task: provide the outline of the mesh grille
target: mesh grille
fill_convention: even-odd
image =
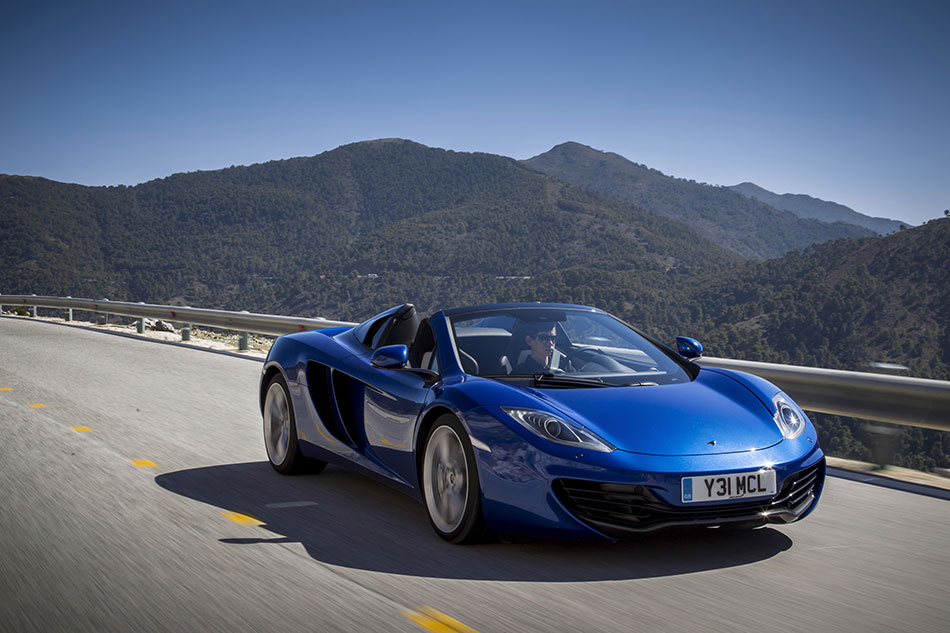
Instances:
[[[606,483],[569,479],[556,479],[553,486],[555,493],[564,505],[579,518],[597,529],[642,532],[674,525],[713,525],[744,520],[767,522],[767,513],[778,513],[798,510],[800,505],[818,495],[816,487],[823,481],[825,464],[824,459],[812,466],[787,477],[780,492],[772,499],[711,506],[672,506],[660,500],[647,486],[639,485]]]

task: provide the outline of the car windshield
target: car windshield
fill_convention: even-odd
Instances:
[[[545,381],[535,380],[536,386],[582,386],[583,382],[615,385],[644,385],[688,382],[691,378],[684,366],[669,354],[623,323],[608,314],[588,309],[525,306],[486,309],[456,314],[449,318],[463,371],[469,374],[504,379],[546,377]]]

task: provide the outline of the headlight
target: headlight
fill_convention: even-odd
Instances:
[[[773,403],[777,409],[774,418],[784,437],[788,439],[792,439],[799,436],[806,426],[807,418],[800,408],[784,393],[780,392],[773,397]]]
[[[537,435],[547,440],[564,445],[579,447],[602,452],[610,452],[616,449],[611,445],[580,425],[557,415],[545,411],[502,407],[502,410],[523,426]]]

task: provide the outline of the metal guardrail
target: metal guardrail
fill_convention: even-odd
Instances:
[[[806,410],[925,428],[950,431],[950,382],[915,378],[707,357],[699,360],[701,365],[739,370],[757,375],[773,383],[787,393]],[[114,301],[49,297],[30,295],[0,295],[0,305],[74,309],[144,318],[159,319],[262,334],[279,335],[307,330],[347,326],[353,323],[320,319]]]
[[[71,309],[129,316],[135,318],[159,319],[183,323],[209,326],[237,331],[271,335],[280,335],[314,329],[321,329],[353,325],[353,323],[313,318],[297,317],[185,307],[114,301],[106,299],[94,300],[28,295],[0,295],[0,305]]]
[[[950,382],[918,378],[747,361],[707,357],[699,360],[701,365],[739,370],[757,375],[773,383],[784,391],[806,410],[931,429],[950,431]]]

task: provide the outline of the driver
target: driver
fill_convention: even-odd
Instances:
[[[525,334],[525,341],[529,348],[530,352],[515,368],[515,373],[532,375],[544,372],[553,372],[557,370],[571,372],[575,371],[569,360],[566,360],[561,352],[555,349],[557,337],[555,326],[548,326],[544,324],[539,326],[533,333]]]

